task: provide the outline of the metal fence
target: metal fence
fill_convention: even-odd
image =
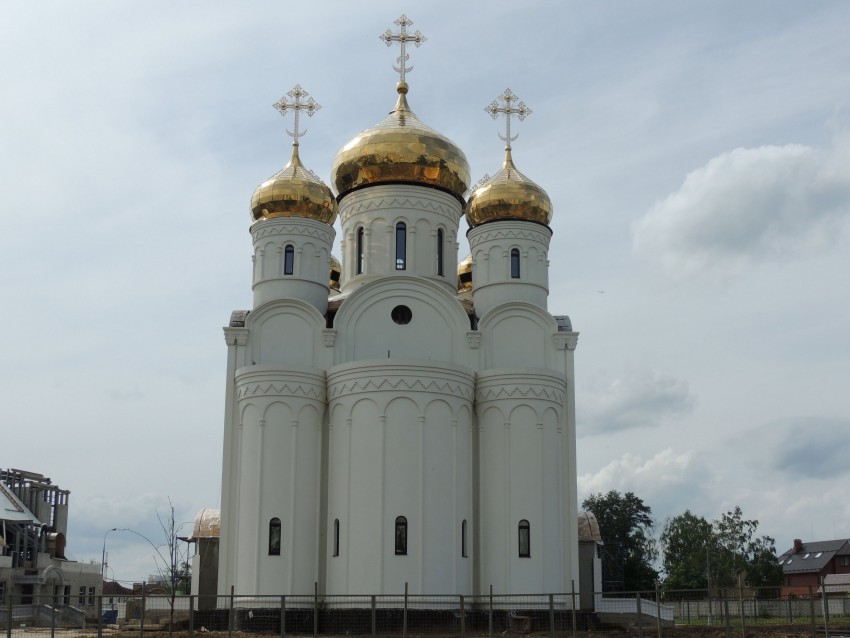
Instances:
[[[802,597],[781,597],[779,589],[741,590],[702,591],[595,593],[592,609],[580,609],[578,593],[467,596],[449,595],[323,595],[318,593],[278,596],[230,596],[212,597],[147,595],[119,599],[97,596],[93,608],[80,610],[62,598],[30,596],[16,600],[8,595],[0,608],[0,638],[22,638],[28,634],[102,637],[110,634],[131,637],[165,633],[191,638],[196,634],[215,633],[219,636],[258,634],[273,636],[421,636],[494,636],[531,634],[562,638],[605,633],[625,632],[638,637],[693,635],[705,636],[704,628],[713,629],[712,635],[807,636],[850,636],[850,597],[819,597],[817,589]]]

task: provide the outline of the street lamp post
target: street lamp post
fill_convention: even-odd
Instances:
[[[121,531],[125,530],[122,528],[109,528],[105,533],[103,539],[102,557],[101,568],[101,581],[103,581],[105,571],[106,557],[106,540],[107,536],[110,532]]]

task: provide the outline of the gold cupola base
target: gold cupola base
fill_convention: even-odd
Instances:
[[[548,226],[552,219],[553,211],[550,198],[544,189],[517,170],[513,162],[510,147],[507,147],[504,164],[498,173],[475,190],[468,200],[466,215],[469,226],[474,227],[488,222],[508,220],[531,221]]]
[[[429,186],[448,192],[463,203],[463,198],[470,185],[470,169],[465,155],[462,150],[449,139],[422,123],[410,109],[406,97],[409,88],[406,82],[399,82],[397,86],[398,98],[395,106],[385,119],[375,126],[362,132],[340,149],[335,158],[331,173],[331,179],[340,199],[353,190],[375,184],[403,183]]]
[[[336,199],[329,187],[301,163],[298,152],[298,142],[294,143],[290,160],[283,169],[265,181],[256,188],[251,199],[251,213],[253,221],[286,217],[294,217],[312,219],[332,225],[337,216],[337,206]]]

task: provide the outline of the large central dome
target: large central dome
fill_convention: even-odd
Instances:
[[[427,185],[448,192],[464,203],[463,196],[470,184],[470,170],[464,152],[450,140],[422,123],[410,109],[406,99],[408,85],[401,81],[396,88],[399,94],[395,107],[383,121],[361,133],[349,142],[337,153],[331,172],[331,179],[341,199],[348,192],[367,185],[393,183],[407,183]]]

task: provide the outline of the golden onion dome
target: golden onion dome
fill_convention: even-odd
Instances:
[[[341,265],[340,261],[335,256],[331,255],[330,260],[329,283],[330,290],[340,291]]]
[[[472,281],[472,255],[470,254],[459,263],[457,268],[458,282],[458,291],[461,292],[471,290],[473,286]]]
[[[428,185],[450,193],[463,202],[463,196],[470,184],[470,168],[464,153],[452,141],[422,123],[410,109],[406,97],[408,86],[404,81],[397,84],[398,98],[395,107],[383,121],[358,135],[340,149],[335,158],[331,173],[331,180],[340,197],[351,191],[363,186],[386,183],[408,183]]]
[[[517,170],[512,160],[510,147],[508,147],[502,169],[492,178],[486,181],[473,192],[468,201],[466,216],[470,227],[493,221],[515,220],[530,221],[546,225],[550,224],[553,213],[551,201],[547,193],[539,186]]]
[[[283,169],[265,181],[256,188],[251,199],[251,213],[254,221],[273,218],[290,217],[308,218],[331,224],[335,221],[337,214],[337,202],[330,188],[314,174],[303,166],[298,155],[298,142],[294,143],[290,161]]]

